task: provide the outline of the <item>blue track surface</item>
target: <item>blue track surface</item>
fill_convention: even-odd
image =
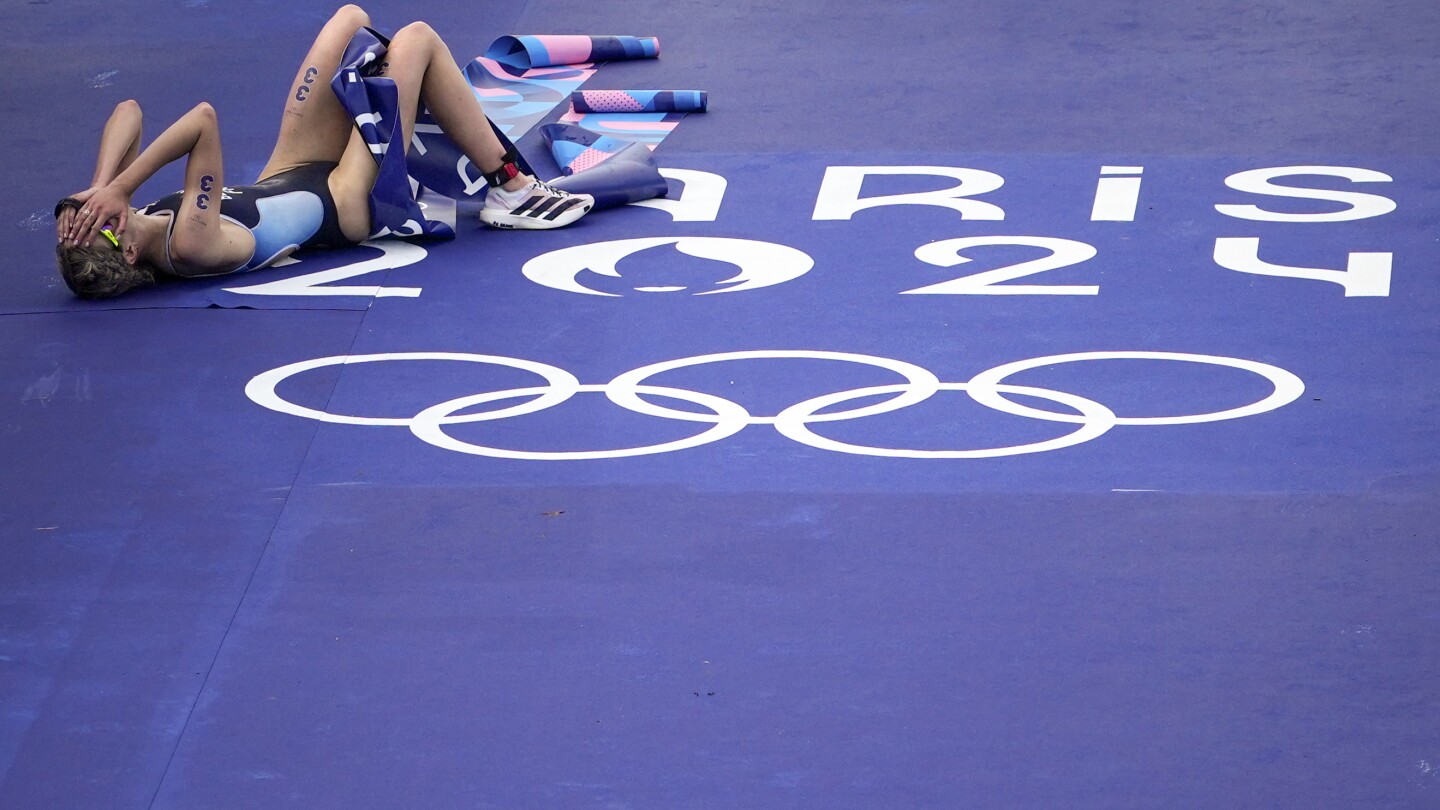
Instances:
[[[710,92],[711,111],[686,118],[655,154],[687,212],[628,206],[549,234],[486,232],[468,218],[455,242],[356,248],[253,274],[152,289],[104,303],[72,301],[53,269],[49,207],[88,178],[97,132],[115,101],[138,97],[151,135],[202,98],[218,106],[229,170],[252,175],[263,163],[296,62],[331,9],[315,3],[141,2],[164,26],[112,15],[98,1],[0,8],[13,41],[3,146],[15,159],[0,215],[9,232],[0,287],[0,461],[0,807],[1425,808],[1440,806],[1440,409],[1439,154],[1434,145],[1440,11],[1424,3],[1200,3],[1181,10],[1135,3],[945,4],[473,3],[373,4],[378,27],[427,18],[464,60],[507,32],[659,35],[660,60],[606,65],[586,88],[695,88]],[[939,192],[963,181],[973,197],[849,210],[874,197]],[[1271,168],[1306,197],[1257,194],[1253,171]],[[1060,266],[999,280],[994,273],[1054,254]],[[706,212],[700,172],[727,180],[717,209]],[[136,197],[174,190],[173,170]],[[194,67],[221,52],[221,76]],[[536,133],[520,145],[543,162]]]

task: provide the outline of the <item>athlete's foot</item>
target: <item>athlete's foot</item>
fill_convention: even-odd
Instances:
[[[494,227],[512,229],[546,229],[562,227],[577,220],[593,208],[594,200],[590,195],[569,193],[536,180],[514,191],[501,188],[491,188],[479,217],[482,222]]]

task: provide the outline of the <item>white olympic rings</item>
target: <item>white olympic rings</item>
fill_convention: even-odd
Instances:
[[[1000,381],[1022,371],[1048,365],[1103,359],[1143,359],[1168,360],[1224,366],[1250,371],[1269,380],[1275,388],[1269,396],[1249,405],[1212,413],[1166,417],[1116,417],[1116,425],[1167,425],[1192,424],[1228,420],[1262,413],[1279,408],[1298,398],[1304,392],[1304,385],[1300,378],[1288,371],[1268,364],[1242,359],[1193,354],[1146,351],[1126,351],[1122,352],[1089,352],[1057,355],[1008,363],[977,374],[970,382],[975,388],[969,393],[979,403],[1014,415],[1053,421],[1079,423],[1086,421],[1083,416],[1056,413],[1024,406],[1004,398],[1000,393]]]
[[[287,365],[258,375],[247,384],[245,391],[249,398],[270,409],[323,422],[358,425],[383,426],[409,426],[413,418],[359,417],[333,414],[300,406],[280,398],[275,389],[286,378],[311,369],[340,364],[344,365],[395,360],[430,360],[474,362],[516,368],[533,372],[545,378],[550,384],[535,400],[505,409],[465,417],[447,417],[446,423],[483,421],[511,417],[546,409],[569,399],[580,386],[578,379],[568,372],[550,365],[527,360],[497,356],[462,353],[411,352],[319,358]]]
[[[691,438],[642,447],[595,451],[548,452],[507,450],[472,444],[455,439],[444,432],[442,425],[455,419],[452,414],[459,410],[492,401],[520,396],[543,394],[547,389],[539,388],[519,389],[468,396],[440,403],[422,411],[412,420],[411,431],[419,438],[435,446],[459,452],[490,457],[535,460],[576,460],[631,457],[686,449],[721,440],[745,428],[748,414],[743,407],[729,400],[702,393],[658,386],[636,386],[635,390],[649,395],[670,397],[689,401],[713,409],[717,418],[713,427]],[[575,392],[610,392],[605,385],[578,385]]]
[[[996,385],[1010,393],[1034,396],[1069,405],[1080,411],[1082,428],[1067,435],[1046,441],[1002,448],[971,450],[920,450],[879,448],[846,443],[816,435],[807,426],[809,421],[821,421],[814,412],[836,403],[871,395],[886,393],[904,386],[892,385],[867,388],[816,397],[788,408],[775,418],[776,429],[787,438],[822,449],[870,456],[916,458],[990,458],[1059,449],[1088,441],[1108,431],[1117,421],[1113,412],[1102,404],[1072,394],[1022,386]],[[972,383],[942,383],[939,390],[962,390],[973,395]]]
[[[891,400],[851,411],[814,416],[809,421],[831,421],[886,413],[921,402],[940,390],[941,383],[933,373],[910,363],[858,354],[828,351],[759,351],[729,352],[655,363],[617,376],[609,385],[614,387],[610,397],[617,405],[643,414],[688,421],[712,421],[709,416],[659,407],[639,398],[634,392],[638,383],[665,371],[715,362],[750,359],[826,359],[874,366],[895,371],[909,380],[909,386],[896,386],[903,394]],[[746,424],[774,424],[779,417],[750,416],[747,411]]]
[[[1119,351],[1061,354],[1008,363],[980,372],[964,383],[942,383],[934,373],[911,363],[868,355],[818,350],[755,350],[711,354],[655,363],[621,374],[605,384],[582,384],[572,373],[546,363],[502,356],[443,352],[415,352],[326,357],[289,364],[257,375],[245,386],[246,395],[257,404],[279,412],[330,423],[366,426],[403,426],[432,446],[466,454],[522,460],[579,460],[634,457],[694,448],[724,439],[751,425],[769,424],[788,439],[820,449],[857,455],[900,458],[992,458],[1057,450],[1090,441],[1118,425],[1150,426],[1192,424],[1240,418],[1278,409],[1300,397],[1305,384],[1290,371],[1256,361],[1196,354],[1150,351]],[[1173,416],[1121,417],[1104,405],[1076,394],[1001,382],[1019,372],[1050,365],[1113,359],[1144,359],[1217,365],[1251,372],[1271,382],[1273,392],[1252,404],[1208,413]],[[539,375],[546,384],[463,396],[429,406],[410,417],[351,416],[305,407],[282,398],[276,390],[284,380],[303,372],[328,366],[404,360],[458,361],[514,368]],[[914,405],[941,391],[964,391],[976,402],[994,410],[1021,417],[1080,425],[1076,430],[1056,438],[1014,446],[978,449],[936,450],[875,447],[848,443],[816,434],[809,425],[881,415]],[[578,393],[604,393],[613,403],[636,413],[678,421],[708,423],[710,427],[688,438],[639,447],[576,451],[527,451],[485,446],[459,440],[445,430],[448,425],[500,420],[540,411],[565,402]],[[731,400],[702,392],[645,383],[663,372],[705,364],[755,359],[831,360],[871,366],[895,372],[906,382],[871,386],[817,396],[785,408],[773,416],[757,416]],[[1057,413],[1019,404],[1006,394],[1049,400],[1075,413]],[[708,413],[663,407],[644,397],[677,399],[705,408]],[[845,402],[893,394],[874,404],[841,411],[820,412]],[[461,413],[476,406],[522,398],[518,404],[477,413]]]

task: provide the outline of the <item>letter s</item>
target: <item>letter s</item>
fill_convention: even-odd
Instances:
[[[1267,210],[1255,205],[1215,205],[1216,210],[1228,216],[1247,220],[1281,222],[1336,222],[1357,220],[1381,216],[1395,210],[1397,204],[1387,197],[1372,194],[1276,185],[1269,182],[1276,178],[1297,175],[1314,175],[1343,178],[1355,182],[1392,182],[1392,177],[1377,171],[1353,167],[1325,166],[1289,166],[1248,170],[1226,177],[1225,185],[1241,192],[1288,198],[1331,201],[1349,205],[1345,210],[1320,213],[1286,213]]]

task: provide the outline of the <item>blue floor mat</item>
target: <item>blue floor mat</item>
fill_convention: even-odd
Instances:
[[[360,318],[356,313],[235,313],[162,311],[8,316],[0,319],[6,351],[0,367],[13,393],[0,408],[5,437],[7,497],[0,502],[0,691],[5,709],[0,719],[0,807],[143,806],[152,796],[308,450],[315,428],[305,424],[277,425],[233,397],[237,357],[276,359],[303,344],[345,352]],[[320,373],[305,386],[334,386]]]
[[[585,87],[705,89],[710,111],[686,118],[654,155],[672,182],[669,201],[598,212],[559,232],[499,233],[464,218],[456,241],[359,247],[251,274],[145,291],[101,304],[72,300],[53,268],[50,207],[88,180],[98,130],[116,101],[139,98],[149,137],[202,98],[218,106],[229,172],[252,175],[263,165],[298,58],[332,8],[314,3],[141,2],[165,27],[86,1],[0,8],[12,41],[8,191],[0,316],[4,489],[0,510],[0,807],[1305,807],[1431,807],[1440,793],[1435,676],[1440,466],[1436,263],[1438,10],[1422,3],[1045,4],[765,4],[529,2],[367,6],[382,29],[424,16],[464,61],[507,32],[657,35],[660,59],[607,64]],[[1235,419],[1145,424],[1269,403]],[[158,197],[180,182],[173,167],[136,195]],[[927,451],[1003,451],[997,458],[924,458]],[[520,147],[553,174],[535,132]]]

